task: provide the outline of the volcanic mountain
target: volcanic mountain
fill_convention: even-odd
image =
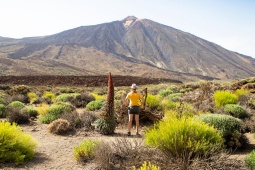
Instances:
[[[227,50],[216,44],[177,29],[146,19],[140,19],[130,16],[122,20],[88,26],[83,26],[65,31],[52,35],[40,37],[31,37],[19,39],[13,39],[4,37],[0,37],[0,75],[106,75],[110,71],[114,75],[124,75],[139,76],[157,78],[169,78],[183,80],[205,79],[209,78],[224,79],[236,79],[255,76],[255,60],[251,57]]]

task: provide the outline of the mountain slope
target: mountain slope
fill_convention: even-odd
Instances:
[[[124,75],[133,75],[150,77],[187,79],[191,79],[202,76],[219,78],[224,79],[233,79],[255,76],[255,60],[250,57],[227,50],[215,44],[185,32],[155,22],[147,19],[138,19],[135,17],[128,17],[123,20],[91,26],[83,26],[65,31],[49,36],[18,39],[10,39],[0,37],[0,60],[6,62],[1,62],[0,70],[0,74],[14,74],[18,75],[31,74],[38,74],[87,75],[107,74],[110,70],[113,74]],[[21,66],[25,68],[14,69]]]

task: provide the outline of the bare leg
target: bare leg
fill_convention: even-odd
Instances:
[[[133,114],[129,114],[128,128],[128,132],[132,131],[131,130],[133,118]]]
[[[139,127],[139,114],[135,114],[135,118],[136,126],[136,133],[138,133]]]

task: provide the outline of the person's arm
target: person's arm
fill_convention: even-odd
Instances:
[[[125,99],[125,106],[128,107],[129,103],[129,101],[128,94]]]

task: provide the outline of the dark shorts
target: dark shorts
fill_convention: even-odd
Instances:
[[[128,108],[128,114],[139,114],[140,112],[140,107],[138,106],[131,106],[129,107]]]

